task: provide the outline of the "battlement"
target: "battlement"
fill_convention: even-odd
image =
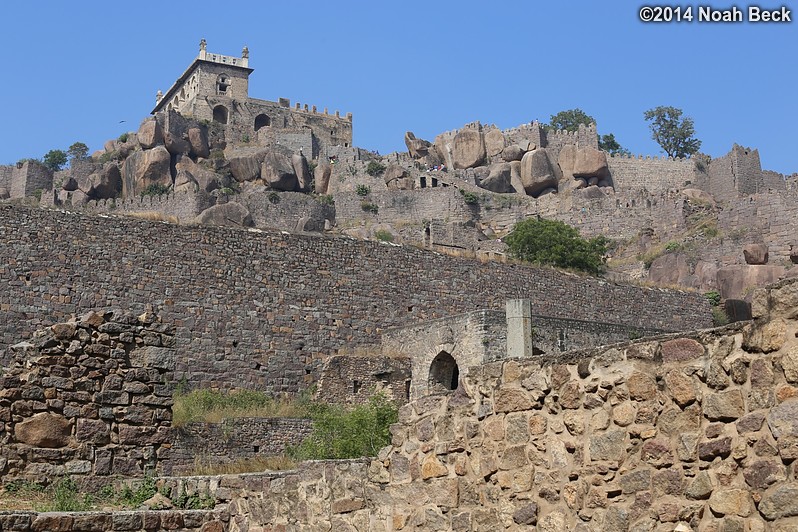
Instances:
[[[612,159],[642,160],[651,160],[658,161],[656,160],[669,161],[691,161],[692,159],[684,157],[678,157],[651,155],[644,155],[640,154],[636,155],[632,154],[623,154],[618,153],[614,154],[607,154]]]
[[[219,54],[207,53],[207,45],[205,39],[202,39],[200,45],[200,52],[197,58],[197,60],[207,61],[222,64],[247,68],[248,67],[249,51],[246,46],[243,48],[241,57],[228,56]]]

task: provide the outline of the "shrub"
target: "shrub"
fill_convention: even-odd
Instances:
[[[375,161],[370,161],[367,166],[366,171],[368,175],[375,177],[383,174],[386,168],[383,164]]]
[[[364,212],[368,212],[373,214],[377,214],[379,209],[377,205],[376,204],[365,201],[361,203],[361,208]]]
[[[141,193],[141,196],[160,196],[166,194],[170,191],[170,187],[159,183],[152,183],[145,188]]]
[[[474,192],[465,191],[461,189],[460,191],[463,197],[466,204],[470,205],[479,204],[479,198]]]
[[[719,292],[715,291],[709,291],[704,294],[704,296],[710,303],[713,307],[717,307],[720,303],[721,299]]]
[[[61,170],[68,160],[67,153],[62,150],[49,150],[43,157],[41,162],[48,168],[53,171]]]
[[[316,196],[316,200],[321,204],[324,205],[334,205],[334,199],[332,195],[324,194]]]
[[[586,240],[581,237],[576,229],[560,221],[531,218],[516,224],[512,231],[504,240],[508,245],[510,254],[519,259],[532,263],[573,269],[593,274],[604,272],[608,240],[602,236]]]
[[[126,505],[135,508],[140,506],[143,502],[152,497],[158,492],[155,478],[147,474],[140,485],[134,490],[129,486],[125,486],[120,493],[119,497],[121,502]]]
[[[715,306],[712,308],[713,322],[713,326],[722,326],[728,324],[730,320],[728,316],[723,308],[719,306]]]
[[[378,240],[386,242],[392,242],[394,238],[391,232],[384,230],[380,229],[375,232],[375,236]]]
[[[362,184],[358,184],[360,185],[357,185],[355,191],[358,196],[363,197],[367,196],[370,192],[370,188],[366,185]]]
[[[129,139],[129,132],[128,134],[127,132],[122,134],[117,138],[118,142],[123,143],[127,142]]]
[[[669,241],[665,246],[665,251],[670,252],[674,252],[679,251],[682,247],[682,246],[679,242],[673,241]]]
[[[62,477],[53,485],[53,494],[52,511],[65,512],[86,511],[91,507],[92,499],[90,495],[80,493],[76,484],[70,477]]]
[[[225,155],[223,150],[218,148],[217,148],[210,151],[210,158],[216,160],[221,160],[225,159]]]
[[[298,460],[359,458],[365,456],[375,456],[381,448],[389,444],[391,440],[389,427],[398,420],[398,407],[382,393],[377,393],[370,398],[368,403],[348,409],[339,405],[315,404],[311,414],[314,424],[313,432],[299,446],[289,449],[289,455]]]

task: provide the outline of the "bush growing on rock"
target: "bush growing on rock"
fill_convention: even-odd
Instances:
[[[509,247],[510,254],[519,259],[532,263],[573,269],[593,274],[604,272],[608,240],[602,236],[586,240],[581,237],[576,229],[560,221],[531,218],[516,224],[512,231],[504,240]]]

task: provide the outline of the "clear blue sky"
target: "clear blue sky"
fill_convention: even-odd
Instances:
[[[73,141],[85,141],[93,151],[126,130],[135,130],[154,104],[157,89],[167,90],[197,54],[199,40],[204,37],[211,52],[238,56],[244,44],[250,48],[250,96],[271,100],[280,97],[354,114],[355,145],[385,153],[404,149],[403,136],[406,129],[425,139],[475,120],[508,128],[537,119],[545,122],[557,111],[579,107],[596,118],[600,133],[613,132],[620,143],[636,154],[660,154],[642,117],[644,110],[660,105],[678,106],[693,118],[703,151],[715,157],[726,153],[734,142],[759,149],[764,168],[788,174],[798,171],[798,97],[798,21],[788,24],[640,23],[638,2],[581,0],[557,2],[508,1],[295,2],[142,2],[5,2],[0,10],[4,26],[0,36],[4,69],[0,98],[3,103],[0,164],[12,163],[23,157],[39,157],[52,148],[66,149]],[[723,2],[705,2],[701,5],[729,6]]]

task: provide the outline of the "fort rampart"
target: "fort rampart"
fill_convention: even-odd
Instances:
[[[407,246],[400,247],[353,239],[224,228],[181,226],[122,218],[96,217],[65,212],[0,206],[0,281],[8,288],[0,293],[0,341],[5,348],[40,327],[98,307],[118,307],[140,312],[151,308],[166,322],[174,324],[180,352],[176,362],[177,379],[184,377],[191,383],[224,388],[240,386],[272,391],[296,391],[317,379],[323,359],[343,348],[378,343],[383,328],[485,308],[502,309],[507,298],[531,298],[533,313],[554,318],[573,318],[664,331],[687,330],[711,325],[708,303],[698,294],[618,285],[603,280],[513,264],[487,263],[445,256]]]

